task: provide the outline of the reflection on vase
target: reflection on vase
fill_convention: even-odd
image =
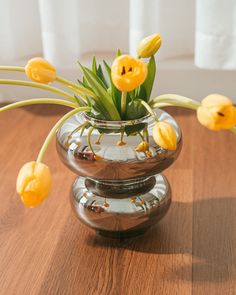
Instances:
[[[175,120],[165,112],[157,110],[157,115],[160,120],[168,121],[175,129],[177,136],[177,149],[173,151],[168,151],[157,146],[150,134],[155,120],[148,116],[137,120],[116,122],[103,121],[94,119],[84,114],[75,115],[66,121],[58,132],[57,141],[57,149],[63,163],[79,175],[73,186],[71,196],[72,206],[77,215],[84,223],[97,230],[104,235],[119,237],[136,235],[144,231],[163,217],[168,210],[171,200],[171,191],[167,180],[160,173],[172,164],[177,158],[181,150],[182,144],[181,131]],[[142,151],[137,151],[137,147],[143,139],[142,134],[143,130],[147,131],[148,150]],[[90,146],[88,142],[88,130],[84,129],[83,133],[78,126],[94,126],[94,131],[91,137]],[[128,130],[139,130],[131,135],[122,137],[123,142],[120,144],[121,133]]]

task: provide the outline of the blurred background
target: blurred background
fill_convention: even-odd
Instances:
[[[162,35],[163,44],[157,56],[158,74],[153,95],[168,93],[177,93],[200,100],[208,94],[217,92],[228,96],[236,102],[235,80],[236,76],[236,4],[235,0],[124,0],[33,0],[0,0],[0,65],[24,65],[29,58],[37,56],[42,56],[56,66],[60,75],[76,80],[80,73],[76,63],[78,59],[87,65],[95,53],[99,60],[105,59],[111,62],[114,58],[116,49],[120,48],[123,53],[130,53],[135,55],[135,49],[139,41],[147,35],[158,32]],[[0,101],[11,101],[33,97],[42,97],[41,91],[22,87],[0,85]],[[0,78],[22,78],[22,73],[0,72]]]

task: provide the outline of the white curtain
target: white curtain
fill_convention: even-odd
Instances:
[[[201,68],[212,69],[236,69],[236,0],[149,0],[51,0],[0,0],[0,63],[5,64],[18,62],[34,56],[43,56],[50,61],[57,67],[70,68],[78,58],[86,54],[101,53],[105,54],[114,50],[119,47],[125,52],[129,51],[134,55],[137,43],[146,35],[156,32],[160,32],[163,39],[163,45],[158,58],[167,59],[191,55],[195,57],[195,64]]]
[[[196,8],[196,24],[195,61],[196,65],[202,68],[217,69],[236,69],[236,0],[198,0]]]

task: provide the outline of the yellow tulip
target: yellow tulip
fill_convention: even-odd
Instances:
[[[51,173],[49,169],[45,164],[33,161],[25,164],[20,170],[17,179],[16,188],[17,192],[20,196],[23,203],[28,207],[33,208],[41,203],[48,195],[50,193],[52,181]]]
[[[47,84],[54,81],[56,78],[56,69],[48,62],[44,59],[39,57],[35,57],[37,58],[30,59],[25,67],[25,72],[28,78],[34,81],[42,83]]]
[[[135,150],[138,152],[144,152],[148,150],[149,148],[149,143],[145,141],[142,141],[136,148]]]
[[[173,127],[169,123],[164,121],[159,121],[161,122],[157,122],[153,128],[153,138],[156,143],[156,144],[165,149],[170,150],[175,150],[177,146],[177,138],[176,133]]]
[[[122,55],[118,57],[114,60],[114,61],[111,68],[111,74],[112,80],[115,86],[121,91],[126,92],[131,91],[144,82],[146,78],[147,74],[147,65],[142,61],[138,59],[136,59],[128,55]]]
[[[204,126],[211,130],[217,130],[230,129],[236,125],[236,109],[233,105],[230,99],[222,95],[216,94],[211,94],[202,100],[201,105],[197,110],[197,117],[200,123]]]
[[[139,57],[144,58],[148,58],[155,54],[159,49],[161,45],[161,36],[158,34],[153,34],[143,39],[139,44],[137,49],[137,53]]]

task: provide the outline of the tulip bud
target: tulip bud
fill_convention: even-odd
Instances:
[[[197,110],[197,117],[200,123],[204,126],[211,130],[217,130],[230,129],[236,125],[236,109],[233,105],[231,101],[231,100],[224,96],[216,94],[211,94],[202,100],[201,105]]]
[[[135,150],[138,152],[144,152],[148,150],[149,149],[149,145],[148,142],[142,141],[136,148]]]
[[[51,82],[55,81],[56,77],[56,69],[48,62],[42,58],[38,57],[37,57],[28,61],[27,65],[25,67],[25,72],[28,78],[36,82],[47,84]]]
[[[40,204],[48,195],[51,189],[52,177],[49,168],[44,164],[33,161],[25,164],[20,170],[17,179],[16,188],[17,192],[20,196],[23,203],[28,207],[32,208]]]
[[[158,34],[153,34],[143,39],[139,44],[137,49],[137,53],[139,57],[144,58],[148,58],[155,54],[157,52],[161,45],[161,36]]]
[[[177,146],[177,138],[176,133],[173,127],[169,123],[164,121],[159,121],[161,122],[157,122],[153,128],[153,138],[156,143],[156,144],[165,149],[170,150],[175,150]]]

